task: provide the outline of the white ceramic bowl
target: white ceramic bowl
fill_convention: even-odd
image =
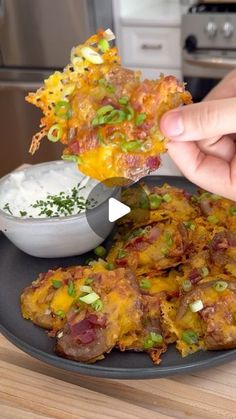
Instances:
[[[88,223],[85,212],[75,215],[62,217],[44,218],[23,218],[10,215],[0,209],[0,229],[11,242],[24,252],[32,256],[48,258],[57,257],[64,257],[82,254],[91,250],[102,243],[112,230],[114,223],[109,222],[107,215],[107,201],[104,201],[92,209],[93,219],[95,219],[99,226],[103,224],[103,232],[102,237],[95,233],[96,228],[92,229]],[[54,161],[26,167],[23,171],[27,174],[34,175],[38,177],[46,170],[60,168],[64,165],[71,165],[71,163],[60,161]],[[10,179],[11,173],[0,179],[0,193],[6,185],[10,185]],[[120,191],[119,187],[108,190],[111,197],[119,197]]]

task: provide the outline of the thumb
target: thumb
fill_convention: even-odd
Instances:
[[[236,98],[226,98],[228,99],[213,100],[185,106],[165,113],[161,119],[160,124],[160,129],[165,136],[177,141],[196,141],[208,138],[218,137],[226,134],[235,133],[236,131]]]

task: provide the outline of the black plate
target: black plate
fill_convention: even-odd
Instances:
[[[178,373],[185,373],[202,368],[211,367],[231,360],[236,359],[236,350],[198,352],[183,359],[172,345],[163,357],[161,365],[155,366],[146,354],[140,353],[112,351],[105,359],[94,364],[90,365],[64,359],[55,355],[53,351],[53,340],[48,338],[44,330],[23,319],[20,310],[19,297],[24,287],[28,285],[37,277],[39,272],[46,271],[50,268],[84,263],[87,258],[92,255],[89,253],[78,257],[57,259],[42,259],[29,256],[19,250],[0,233],[0,331],[13,343],[21,349],[34,357],[53,365],[86,375],[114,378],[135,379],[162,377]],[[195,186],[190,183],[184,178],[163,176],[153,176],[144,179],[147,184],[162,184],[166,182],[177,187],[181,187],[190,192],[195,190]]]

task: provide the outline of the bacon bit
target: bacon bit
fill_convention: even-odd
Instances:
[[[72,153],[77,154],[81,153],[80,152],[80,148],[79,141],[75,140],[74,142],[70,144],[69,149]]]
[[[214,315],[215,311],[215,307],[213,306],[208,306],[204,308],[199,312],[199,313],[202,318],[206,321],[207,320]]]
[[[121,266],[126,266],[128,263],[128,259],[126,258],[117,258],[116,261],[116,265]]]
[[[159,228],[155,226],[156,227],[151,228],[151,229],[145,237],[145,241],[146,241],[151,244],[155,242],[157,240],[161,233]]]
[[[160,157],[158,156],[151,156],[146,159],[146,166],[152,171],[158,168],[160,164]]]
[[[228,231],[223,232],[217,233],[213,238],[211,244],[211,248],[213,251],[217,251],[224,250],[232,246],[232,247],[236,245],[236,235]]]
[[[114,107],[116,109],[121,109],[121,108],[120,104],[113,99],[114,98],[108,97],[104,97],[101,102],[101,103],[103,106],[106,105],[110,105]]]
[[[99,317],[94,314],[89,314],[87,317],[87,319],[92,325],[102,327],[100,328],[105,328],[106,324],[106,316],[101,316]]]
[[[193,285],[197,283],[202,279],[202,275],[201,274],[197,268],[195,268],[189,273],[188,278]]]

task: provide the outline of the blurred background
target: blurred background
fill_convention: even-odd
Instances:
[[[143,77],[156,78],[162,73],[175,75],[178,79],[186,81],[195,101],[200,101],[205,95],[227,72],[236,67],[236,1],[153,0],[0,0],[0,126],[1,132],[0,177],[23,163],[34,163],[61,158],[62,145],[43,141],[39,151],[32,157],[28,153],[31,137],[38,129],[41,112],[25,102],[24,98],[28,92],[36,90],[53,70],[63,68],[68,62],[72,46],[81,43],[100,27],[113,29],[117,36],[116,40],[124,66],[142,70]],[[179,174],[178,170],[166,155],[158,174]]]

